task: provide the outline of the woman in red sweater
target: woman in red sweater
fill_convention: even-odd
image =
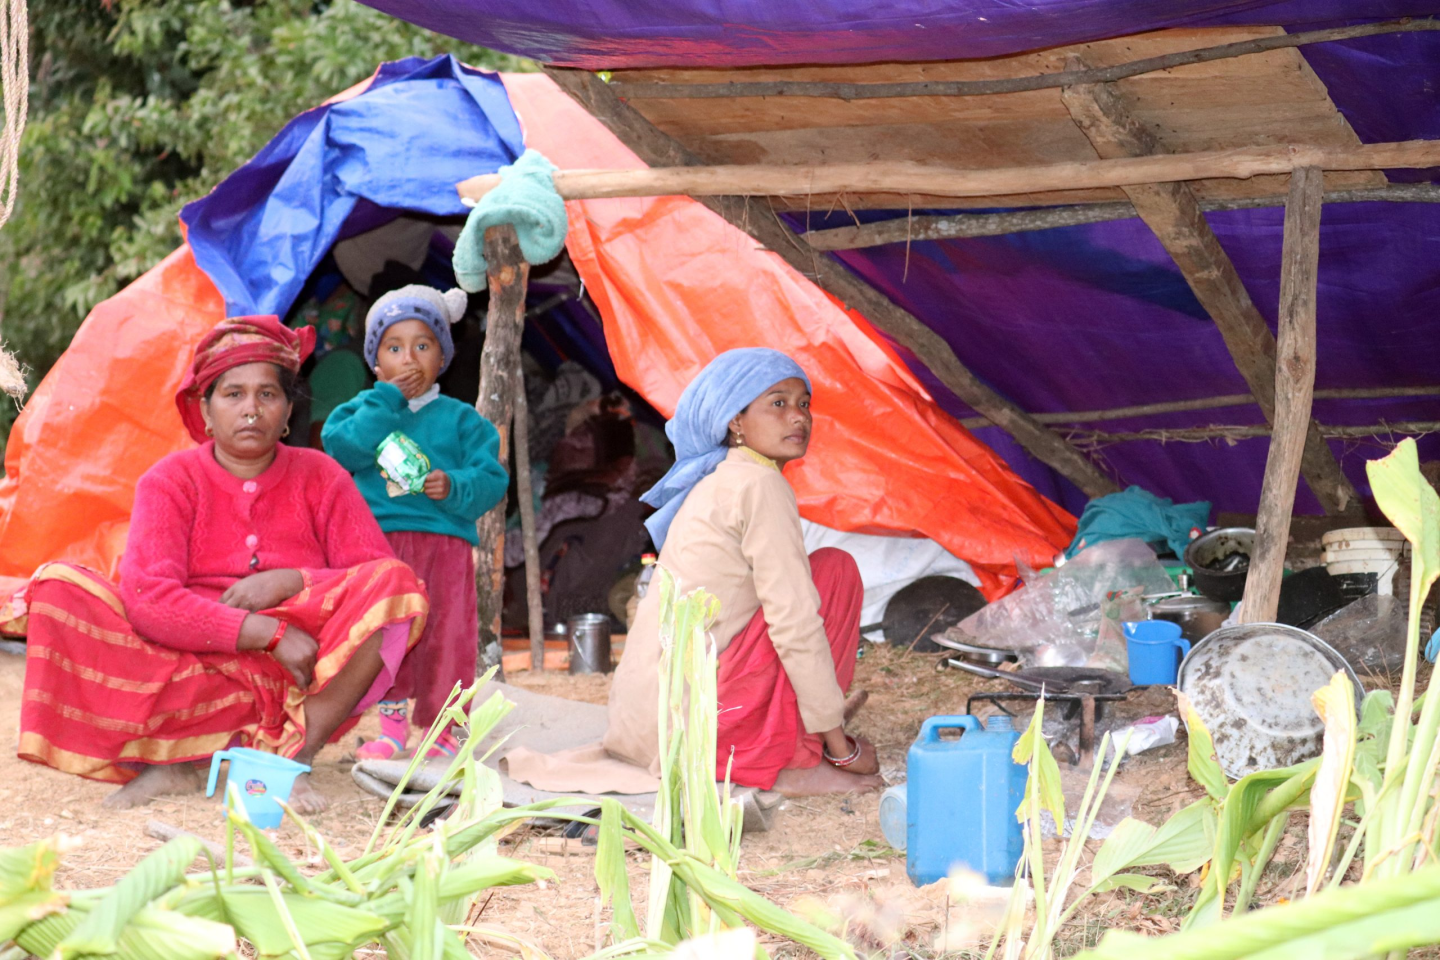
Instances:
[[[165,457],[139,480],[118,590],[92,571],[59,562],[40,569],[30,586],[27,664],[19,746],[20,757],[84,777],[126,784],[106,804],[124,808],[200,786],[194,763],[232,745],[266,750],[310,764],[318,750],[387,690],[406,651],[418,640],[429,605],[422,585],[392,551],[346,470],[318,451],[283,446],[296,373],[313,345],[313,330],[291,331],[272,316],[223,320],[197,348],[194,364],[176,399],[183,422],[200,446]],[[290,800],[303,813],[319,812],[326,803],[301,776]]]

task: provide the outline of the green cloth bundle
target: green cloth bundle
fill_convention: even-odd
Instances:
[[[564,202],[554,187],[552,175],[556,167],[539,152],[528,149],[515,163],[500,169],[501,184],[482,197],[469,215],[455,248],[453,262],[457,283],[464,290],[472,293],[485,289],[487,264],[484,254],[484,233],[490,226],[513,224],[523,256],[530,264],[543,264],[555,258],[563,249],[568,224]]]

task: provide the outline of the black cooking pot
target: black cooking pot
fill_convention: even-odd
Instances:
[[[1230,527],[1212,530],[1191,542],[1186,549],[1184,560],[1193,571],[1195,588],[1204,596],[1216,601],[1229,602],[1239,601],[1243,596],[1249,568],[1249,557],[1254,553],[1255,533],[1253,528]]]

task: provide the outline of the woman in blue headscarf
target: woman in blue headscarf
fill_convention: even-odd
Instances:
[[[731,349],[715,358],[684,391],[666,431],[678,454],[675,466],[641,499],[658,509],[647,524],[660,551],[659,560],[677,579],[682,591],[704,588],[720,600],[720,614],[712,630],[719,651],[717,764],[736,784],[780,791],[791,796],[873,790],[882,785],[873,746],[844,732],[844,723],[863,700],[863,692],[847,702],[844,693],[853,677],[863,590],[856,565],[848,553],[830,548],[806,555],[795,495],[780,470],[806,454],[811,434],[810,381],[791,358],[768,348]],[[657,715],[659,591],[651,590],[640,603],[611,692],[605,750],[614,757],[658,770]]]

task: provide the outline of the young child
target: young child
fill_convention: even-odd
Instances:
[[[367,314],[364,353],[380,382],[334,410],[325,422],[321,438],[326,451],[355,475],[356,482],[395,552],[427,585],[432,607],[422,638],[405,659],[390,690],[380,703],[382,736],[361,746],[359,757],[388,759],[405,751],[409,733],[408,700],[415,697],[415,724],[423,729],[432,724],[457,681],[468,685],[475,679],[478,651],[478,618],[475,598],[473,546],[479,546],[475,521],[503,498],[509,481],[506,469],[497,459],[499,440],[496,429],[471,406],[440,394],[436,379],[450,365],[454,352],[450,326],[463,315],[466,295],[456,288],[444,294],[429,286],[409,285],[379,297]],[[432,465],[419,496],[388,485],[376,462],[377,447],[395,430],[404,434],[420,448]],[[431,753],[453,755],[458,745],[448,729]]]

